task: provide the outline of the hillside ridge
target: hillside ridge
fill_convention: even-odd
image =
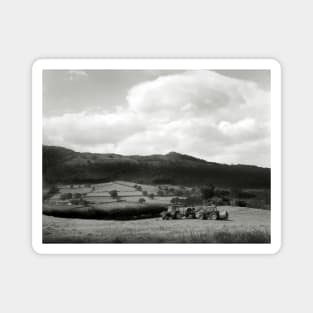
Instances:
[[[136,182],[160,184],[176,184],[195,185],[212,183],[217,185],[226,186],[233,186],[255,188],[270,188],[270,169],[251,165],[243,165],[241,164],[233,165],[211,162],[188,155],[172,151],[166,154],[142,155],[123,155],[110,153],[100,154],[102,153],[79,152],[63,147],[43,145],[43,176],[45,181],[50,182],[102,182],[113,180],[128,180]]]

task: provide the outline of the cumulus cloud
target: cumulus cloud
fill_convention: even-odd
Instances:
[[[106,144],[111,144],[115,145],[126,137],[143,130],[142,122],[138,119],[136,115],[129,112],[125,112],[121,112],[98,114],[89,114],[85,112],[70,114],[65,114],[62,116],[44,118],[44,140],[47,142],[54,142],[56,139],[60,142],[79,145]]]
[[[221,75],[213,71],[197,70],[162,76],[150,81],[143,82],[130,88],[125,103],[116,107],[115,112],[89,113],[84,112],[54,117],[48,117],[44,119],[44,143],[49,144],[56,144],[66,146],[81,151],[108,152],[126,154],[151,154],[166,153],[170,151],[175,151],[218,162],[255,164],[263,166],[269,166],[270,132],[270,94],[262,89],[255,83]]]
[[[167,120],[172,120],[186,116],[191,117],[205,114],[211,120],[215,121],[221,114],[226,113],[226,117],[230,119],[229,112],[233,110],[234,118],[238,118],[236,112],[240,110],[247,110],[256,96],[258,92],[266,94],[259,89],[255,83],[226,77],[211,71],[188,71],[182,74],[162,76],[153,81],[146,82],[133,87],[129,92],[127,99],[131,109],[137,112],[144,113],[150,115],[157,111],[158,116],[162,115]],[[254,103],[254,107],[259,103]]]

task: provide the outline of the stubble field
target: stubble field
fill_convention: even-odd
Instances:
[[[173,220],[165,221],[160,218],[155,218],[123,221],[62,218],[43,215],[43,242],[46,243],[270,243],[270,211],[266,210],[227,206],[220,208],[228,210],[230,217],[228,221],[203,220]]]

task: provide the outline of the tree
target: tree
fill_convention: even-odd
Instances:
[[[247,202],[243,200],[236,200],[235,204],[240,207],[246,207],[247,206]]]
[[[215,195],[221,197],[228,196],[230,193],[230,191],[223,189],[216,189],[215,191]]]
[[[43,200],[46,200],[50,198],[54,195],[58,193],[59,192],[59,188],[56,186],[54,184],[46,194],[44,192],[43,195]]]
[[[248,199],[255,198],[256,196],[256,195],[250,192],[245,191],[241,190],[243,191],[240,191],[237,195],[238,198],[243,199]]]
[[[164,192],[162,190],[158,190],[157,193],[158,196],[164,196]]]
[[[140,198],[138,202],[141,203],[141,204],[146,202],[147,201],[143,198]]]
[[[168,194],[169,192],[169,188],[170,187],[166,186],[164,188],[165,193]]]
[[[114,199],[116,199],[118,196],[118,192],[115,190],[113,190],[109,192],[110,196]]]
[[[73,199],[80,199],[82,197],[81,193],[73,193],[72,196]]]
[[[182,196],[183,196],[183,191],[178,189],[178,190],[175,191],[175,196],[179,196],[177,197]]]
[[[154,199],[155,196],[154,193],[150,193],[149,196],[150,199]]]
[[[201,204],[201,203],[203,199],[199,196],[189,196],[191,197],[187,197],[184,201],[184,205],[188,206],[192,206],[196,205]]]
[[[172,198],[170,202],[173,204],[179,204],[180,200],[178,197],[173,197],[175,198]]]
[[[148,194],[149,193],[145,190],[142,192],[143,196],[147,196]]]
[[[64,193],[60,195],[60,199],[63,200],[67,200],[72,199],[72,193]]]
[[[59,192],[59,188],[57,186],[53,185],[49,191],[49,194],[53,195]]]
[[[205,186],[200,189],[202,197],[203,200],[207,200],[211,198],[215,195],[215,186],[212,184],[208,186]]]
[[[170,189],[169,187],[169,193],[172,195],[176,194],[175,193],[175,188],[171,187]]]

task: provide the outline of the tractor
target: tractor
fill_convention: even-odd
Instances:
[[[228,211],[219,211],[216,205],[208,205],[208,206],[200,208],[196,213],[196,218],[206,220],[206,219],[213,220],[228,220],[229,215]]]
[[[184,215],[185,218],[188,219],[195,219],[196,217],[196,209],[193,207],[184,207],[186,208],[182,208]]]
[[[179,210],[179,206],[175,205],[172,205],[168,207],[167,211],[165,211],[161,212],[161,216],[163,220],[181,219],[182,217],[182,215]]]
[[[199,219],[208,220],[206,219],[213,220],[228,220],[229,214],[226,210],[222,211],[218,210],[216,205],[212,205],[204,206],[198,208],[192,207],[181,207],[177,205],[172,205],[168,207],[167,211],[163,211],[161,214],[161,218],[164,220],[185,219]]]
[[[163,211],[161,214],[161,216],[163,220],[182,219],[184,218],[189,219],[195,219],[196,217],[195,207],[181,207],[177,205],[172,205],[170,206],[169,206],[167,211]]]

